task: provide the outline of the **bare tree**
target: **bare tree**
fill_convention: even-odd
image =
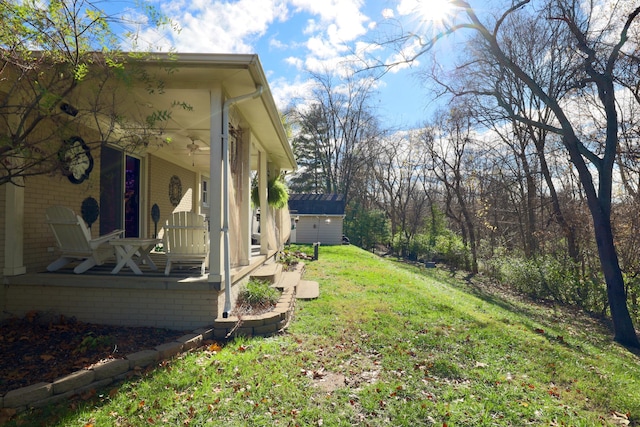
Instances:
[[[369,104],[370,97],[374,89],[374,79],[349,77],[340,79],[328,73],[324,75],[316,74],[312,75],[315,86],[313,97],[308,104],[298,108],[296,119],[297,134],[294,139],[294,148],[301,165],[299,172],[291,178],[290,185],[293,191],[310,189],[319,193],[335,193],[343,195],[347,204],[352,197],[351,190],[366,168],[372,150],[381,133],[377,119]]]
[[[423,148],[421,139],[425,135],[419,135],[415,132],[397,133],[392,138],[380,142],[381,149],[377,156],[370,156],[370,169],[375,181],[376,190],[374,199],[379,208],[385,210],[390,221],[392,238],[401,234],[401,239],[405,244],[409,243],[420,230],[423,225],[429,206],[429,201],[422,182],[423,170],[427,166],[426,152]]]
[[[465,245],[471,253],[471,259],[468,263],[467,268],[474,273],[478,273],[476,218],[474,207],[475,201],[473,186],[474,180],[472,175],[474,156],[471,135],[471,122],[467,111],[460,109],[453,109],[448,113],[437,118],[436,136],[424,138],[424,145],[430,158],[430,167],[435,177],[444,187],[445,214],[458,225]]]
[[[479,38],[473,48],[482,47],[481,55],[493,61],[496,71],[518,82],[528,97],[537,98],[553,115],[554,120],[551,125],[520,113],[508,99],[497,98],[507,115],[518,122],[548,131],[560,136],[566,154],[575,168],[591,214],[601,267],[606,281],[608,300],[614,327],[615,340],[630,347],[640,347],[628,310],[623,278],[614,242],[611,219],[613,172],[619,141],[619,120],[617,106],[618,91],[617,76],[622,72],[623,60],[633,57],[624,49],[628,45],[630,28],[635,29],[640,7],[625,3],[611,9],[615,16],[595,15],[594,3],[589,3],[590,8],[583,8],[584,3],[576,0],[547,0],[541,8],[539,3],[528,0],[515,2],[500,15],[490,21],[483,21],[466,0],[453,0],[452,4],[461,10],[460,21],[451,25],[439,36],[425,43],[417,57],[430,50],[440,37],[461,30],[472,30]],[[565,53],[576,52],[569,65],[557,71],[564,73],[567,88],[561,95],[549,90],[542,78],[528,71],[523,59],[509,50],[508,44],[520,44],[520,38],[527,37],[526,28],[502,38],[503,26],[522,13],[531,13],[539,22],[546,23],[554,28],[554,36],[566,42],[561,47]],[[598,109],[601,119],[584,126],[579,108]],[[495,92],[485,95],[495,97]],[[621,8],[626,13],[621,16]]]

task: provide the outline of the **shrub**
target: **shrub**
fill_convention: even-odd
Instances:
[[[349,238],[351,243],[366,250],[371,250],[379,244],[383,245],[387,245],[390,236],[389,223],[384,212],[377,210],[369,210],[356,206],[355,208],[349,207],[347,211],[347,215],[345,219],[344,228],[345,233]]]
[[[236,312],[246,312],[267,311],[273,308],[277,303],[280,297],[280,292],[276,289],[271,287],[270,282],[251,278],[247,284],[240,289],[236,302]]]
[[[436,243],[434,249],[435,253],[435,257],[443,261],[453,267],[464,268],[469,252],[468,248],[466,248],[460,236],[448,230],[436,237]]]
[[[409,244],[409,254],[417,260],[431,260],[433,255],[434,249],[434,245],[431,245],[431,239],[430,235],[426,234],[416,234],[411,240]]]
[[[568,261],[549,255],[532,259],[514,256],[501,256],[495,257],[485,263],[485,268],[494,278],[520,292],[536,299],[547,299],[566,304],[576,305],[590,312],[604,314],[607,308],[607,301],[606,288],[602,279],[597,276],[585,278],[579,274],[579,270]]]
[[[294,270],[301,260],[306,260],[308,261],[313,260],[313,257],[299,250],[291,250],[283,249],[279,255],[278,262],[282,264],[285,271],[290,271]]]

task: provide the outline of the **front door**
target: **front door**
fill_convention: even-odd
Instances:
[[[125,237],[140,237],[140,199],[141,177],[141,163],[140,159],[126,155],[121,151],[103,145],[101,152],[101,171],[100,178],[101,182],[100,207],[100,235],[105,234],[117,229],[125,229]]]
[[[125,237],[140,237],[140,159],[128,156],[125,156],[125,179],[124,206]]]

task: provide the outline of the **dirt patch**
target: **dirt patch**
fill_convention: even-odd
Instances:
[[[41,382],[51,382],[60,377],[67,375],[103,360],[123,358],[128,354],[147,349],[151,349],[160,344],[172,341],[192,331],[179,331],[145,327],[125,327],[100,325],[80,322],[62,317],[46,321],[37,313],[31,313],[22,319],[12,319],[0,323],[0,395],[8,391]]]
[[[346,377],[342,374],[330,372],[326,372],[313,379],[313,386],[317,388],[326,393],[330,393],[342,387],[346,387]]]

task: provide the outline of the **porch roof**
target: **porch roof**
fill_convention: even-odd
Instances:
[[[295,170],[296,164],[295,159],[258,55],[254,54],[218,54],[184,53],[180,54],[154,54],[152,59],[143,60],[144,66],[164,80],[164,89],[151,94],[142,88],[133,91],[131,108],[136,109],[138,114],[149,114],[155,110],[171,110],[171,117],[162,136],[171,140],[170,144],[155,148],[149,147],[149,152],[172,161],[181,160],[186,164],[208,171],[210,143],[215,140],[210,134],[210,118],[212,114],[211,89],[216,86],[221,87],[225,100],[255,92],[259,85],[264,89],[260,96],[237,104],[233,107],[243,129],[250,128],[255,142],[268,154],[269,161],[282,170]],[[190,109],[179,108],[174,105],[181,102],[188,104]],[[173,69],[168,79],[166,73],[167,68]],[[194,150],[190,148],[194,143],[199,147]]]

